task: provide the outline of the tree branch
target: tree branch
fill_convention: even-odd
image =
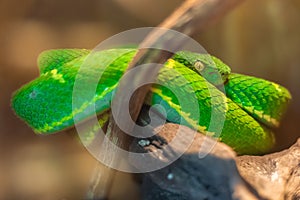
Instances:
[[[213,23],[217,19],[223,16],[227,12],[231,10],[234,6],[243,1],[244,0],[187,0],[172,14],[158,26],[165,29],[165,31],[155,31],[150,33],[140,45],[140,49],[130,64],[127,70],[128,71],[142,64],[149,63],[159,63],[163,64],[166,60],[172,56],[172,53],[160,50],[147,49],[142,47],[153,47],[160,46],[163,50],[165,46],[175,51],[181,48],[185,41],[184,37],[180,39],[176,38],[168,38],[167,29],[172,29],[190,36],[195,33],[205,30],[209,24]],[[130,90],[130,88],[137,88],[137,83],[139,83],[147,77],[147,80],[155,81],[158,74],[159,68],[156,67],[151,70],[142,70],[130,83],[121,81],[118,88],[119,88],[113,100],[113,104],[121,104],[125,94],[121,92],[124,90]],[[152,85],[147,85],[135,91],[131,99],[129,109],[133,121],[137,120],[139,114],[145,98],[151,86]],[[131,138],[122,131],[117,125],[113,117],[111,117],[109,126],[110,128],[108,134],[111,140],[115,141],[115,144],[121,148],[128,149],[128,145],[130,144]],[[112,162],[120,162],[120,158],[116,154],[114,149],[110,149],[111,154],[106,155],[112,157]],[[124,120],[128,120],[124,113],[120,112],[117,116]],[[108,184],[111,180],[107,180],[99,184],[103,185]],[[107,168],[108,172],[96,172],[98,173],[107,174],[112,171]],[[127,130],[132,130],[130,123],[125,123],[128,124]],[[100,187],[105,190],[107,187]],[[101,192],[101,194],[105,194],[105,192]]]

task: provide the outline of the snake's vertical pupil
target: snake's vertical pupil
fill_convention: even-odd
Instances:
[[[194,68],[199,72],[201,72],[205,67],[203,63],[199,60],[197,60],[194,64]]]

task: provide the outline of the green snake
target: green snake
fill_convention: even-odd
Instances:
[[[153,85],[148,95],[146,103],[151,105],[159,103],[167,110],[167,120],[176,123],[180,123],[182,118],[186,125],[208,134],[229,145],[239,154],[260,154],[268,151],[276,144],[272,129],[278,127],[283,114],[286,109],[291,96],[287,89],[275,83],[259,78],[240,74],[232,73],[229,67],[217,58],[208,54],[200,54],[181,50],[168,60],[161,69],[157,78],[158,82],[165,83],[167,86]],[[103,113],[109,109],[116,88],[129,63],[137,52],[134,48],[118,48],[91,53],[91,50],[79,49],[62,49],[45,51],[39,56],[38,61],[40,76],[15,92],[12,98],[12,107],[18,116],[22,119],[37,133],[48,134],[60,131],[74,126],[74,117],[83,121],[87,119],[92,115],[89,106],[94,105],[98,114]],[[89,79],[99,72],[103,73],[96,87],[95,96],[79,101],[76,108],[72,107],[72,97],[75,80],[81,80],[88,85]],[[199,106],[198,116],[192,115],[187,111],[181,109],[180,103],[176,96],[166,87],[173,87],[185,97],[193,93]],[[222,131],[218,136],[210,126],[212,117],[212,108],[225,118],[222,124]],[[83,73],[79,73],[80,66],[88,62],[88,68]],[[183,77],[186,81],[181,81],[178,76]],[[219,88],[224,84],[224,91]],[[211,102],[213,97],[216,102]],[[188,102],[188,98],[182,100]]]

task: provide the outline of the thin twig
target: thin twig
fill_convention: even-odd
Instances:
[[[217,19],[223,16],[227,12],[231,10],[234,6],[243,1],[244,0],[187,0],[163,22],[158,26],[166,29],[166,32],[158,31],[160,32],[155,31],[149,34],[140,45],[140,47],[155,46],[160,45],[164,50],[164,47],[170,47],[175,50],[180,50],[180,46],[186,41],[176,38],[169,38],[166,40],[163,39],[168,29],[172,29],[185,34],[189,36],[197,32],[203,31],[206,27]],[[172,53],[164,51],[147,49],[140,49],[128,67],[127,71],[135,67],[145,63],[163,63],[172,56]],[[128,90],[130,88],[137,88],[135,84],[139,83],[147,77],[147,80],[151,80],[154,82],[158,74],[159,68],[156,67],[151,70],[146,70],[140,71],[141,73],[134,77],[136,79],[129,83],[120,81],[119,88],[113,100],[113,104],[121,104],[124,96],[121,91],[124,89]],[[151,87],[149,84],[143,87],[138,89],[131,98],[129,107],[132,120],[136,121],[144,101],[146,95]],[[131,139],[118,127],[114,119],[111,116],[110,121],[110,125],[111,129],[110,136],[116,143],[120,147],[127,149]],[[111,148],[109,156],[113,157],[113,162],[121,162],[120,159],[127,159],[125,158],[120,158],[114,153],[114,149]],[[98,173],[111,174],[111,170],[107,168],[104,171],[95,173],[97,177],[101,177]],[[112,178],[108,180],[103,180],[102,185],[111,184]],[[120,119],[128,120],[124,114],[120,112],[119,115]],[[128,127],[127,130],[132,130],[133,127]],[[107,187],[102,187],[103,191],[107,189]],[[107,192],[100,192],[100,194],[107,194]],[[105,199],[105,197],[98,197],[98,199]]]

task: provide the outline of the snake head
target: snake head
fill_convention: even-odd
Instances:
[[[188,67],[202,76],[213,85],[218,86],[223,85],[226,81],[228,77],[228,76],[231,72],[230,67],[223,63],[222,61],[215,57],[208,54],[200,54],[192,52],[182,51],[180,51],[174,55],[173,59],[178,61],[182,63],[184,63],[184,65]]]

